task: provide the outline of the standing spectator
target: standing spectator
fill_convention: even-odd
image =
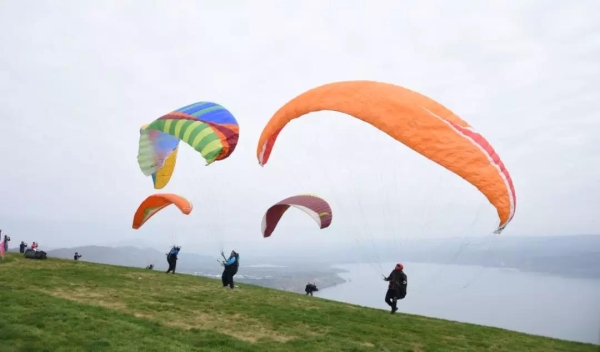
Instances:
[[[4,252],[8,251],[8,242],[11,240],[9,236],[8,235],[4,235],[4,239],[2,243],[3,243],[3,248]],[[1,239],[1,234],[2,230],[0,230],[0,237]]]

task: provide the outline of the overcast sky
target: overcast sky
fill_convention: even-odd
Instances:
[[[475,187],[369,125],[346,115],[330,112],[315,113],[290,123],[280,136],[267,166],[260,168],[254,151],[262,128],[281,105],[307,89],[332,81],[366,79],[398,84],[433,97],[467,121],[493,145],[513,177],[517,196],[517,214],[501,236],[558,235],[600,233],[598,205],[600,198],[600,2],[596,1],[384,1],[268,1],[81,1],[3,0],[0,4],[0,152],[0,228],[17,240],[35,241],[52,247],[139,240],[200,246],[208,239],[230,246],[267,245],[274,249],[286,243],[386,238],[400,239],[463,236],[489,236],[499,223],[496,211]],[[184,105],[205,100],[222,104],[236,116],[240,126],[240,142],[232,156],[206,167],[202,156],[183,144],[173,178],[165,190],[153,190],[151,179],[143,175],[136,162],[140,126]],[[287,213],[271,239],[261,239],[261,218],[268,206],[288,196],[306,192],[319,194],[332,203],[334,216],[331,228],[319,231],[311,218],[298,210]],[[130,228],[134,211],[144,198],[155,192],[173,192],[188,197],[196,206],[189,217],[174,209],[164,209],[137,231]],[[358,150],[354,143],[359,137],[373,149]]]

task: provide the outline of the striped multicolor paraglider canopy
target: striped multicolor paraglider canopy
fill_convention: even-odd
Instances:
[[[223,160],[230,156],[235,150],[239,137],[239,126],[236,119],[227,109],[220,105],[212,102],[199,102],[181,108],[165,115],[146,125],[141,127],[138,154],[138,161],[141,171],[147,176],[152,175],[155,188],[159,189],[164,187],[171,177],[175,166],[179,141],[185,142],[204,157],[208,166],[216,161]]]
[[[223,160],[232,154],[237,144],[239,136],[239,127],[237,122],[233,115],[221,105],[211,102],[199,102],[184,107],[163,116],[154,121],[148,125],[147,130],[157,130],[175,137],[187,143],[204,157],[208,165],[218,160]]]
[[[138,163],[143,173],[147,176],[151,175],[155,189],[162,189],[169,181],[173,173],[175,167],[179,143],[179,139],[168,134],[157,130],[147,130],[148,125],[145,125],[140,128],[140,134],[138,152]]]

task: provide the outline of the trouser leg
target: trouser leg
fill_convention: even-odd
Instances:
[[[174,274],[175,270],[175,266],[177,264],[173,261],[168,261],[169,266],[167,272],[165,273],[173,272]]]
[[[393,308],[396,307],[395,292],[394,290],[389,290],[388,288],[388,290],[385,297],[385,301],[389,306]]]
[[[233,289],[234,287],[234,282],[233,278],[234,274],[233,273],[229,273],[228,279],[230,288]]]
[[[222,274],[222,283],[223,287],[226,287],[228,284],[228,271],[229,270],[225,269]]]

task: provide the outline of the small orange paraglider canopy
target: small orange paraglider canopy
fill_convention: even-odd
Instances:
[[[132,227],[134,229],[138,229],[155,214],[164,208],[172,204],[174,204],[183,214],[188,215],[190,214],[193,208],[193,204],[183,197],[176,194],[153,194],[145,199],[139,206],[134,215]]]

